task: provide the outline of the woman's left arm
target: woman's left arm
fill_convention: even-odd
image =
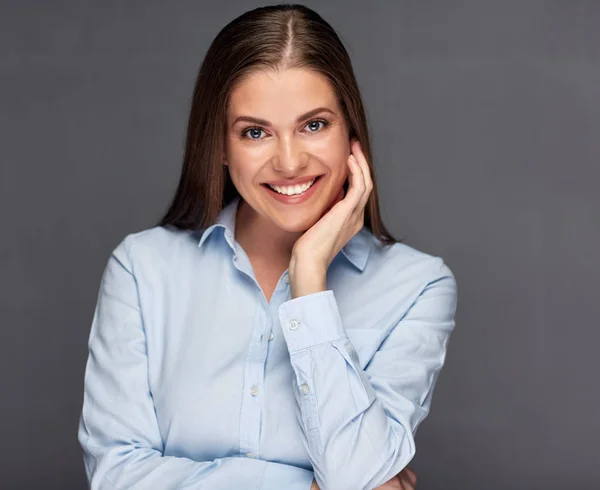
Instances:
[[[371,489],[383,484],[407,466],[415,454],[414,436],[418,426],[429,412],[433,390],[445,360],[448,342],[455,325],[454,319],[457,302],[457,289],[454,275],[441,258],[435,257],[428,261],[427,279],[413,304],[392,329],[363,371],[356,352],[345,331],[333,291],[325,290],[296,297],[280,305],[279,317],[295,374],[294,391],[297,402],[296,414],[306,436],[305,445],[312,462],[316,481],[322,490]]]
[[[414,435],[418,426],[428,413],[435,384],[445,360],[449,337],[455,325],[454,318],[457,301],[457,289],[454,275],[440,257],[431,257],[419,274],[423,279],[414,294],[415,299],[408,311],[401,312],[398,319],[387,319],[387,323],[396,323],[363,371],[356,352],[346,333],[333,291],[327,289],[326,272],[332,261],[351,237],[364,226],[364,212],[373,186],[368,163],[358,141],[353,140],[347,162],[350,172],[348,193],[340,192],[318,221],[297,240],[292,251],[289,270],[292,299],[282,304],[278,313],[295,375],[294,392],[297,403],[296,415],[306,436],[305,446],[312,462],[316,481],[322,490],[357,490],[372,489],[386,482],[405,468],[415,454]]]

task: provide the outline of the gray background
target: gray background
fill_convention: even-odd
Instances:
[[[457,325],[429,416],[417,433],[417,454],[411,465],[418,473],[420,489],[600,489],[600,397],[598,382],[600,243],[600,2],[403,2],[307,1],[337,29],[350,51],[368,111],[385,223],[411,246],[444,257],[457,276],[459,291]],[[86,489],[82,457],[76,437],[90,325],[102,271],[111,251],[126,234],[152,226],[166,208],[179,176],[188,108],[196,73],[210,41],[229,20],[261,3],[250,1],[92,1],[2,2],[0,12],[1,129],[0,200],[0,349],[1,422],[0,481],[5,489]]]

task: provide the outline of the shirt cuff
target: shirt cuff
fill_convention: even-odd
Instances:
[[[334,294],[332,290],[326,290],[292,299],[281,304],[278,310],[279,317],[284,337],[290,353],[320,344],[347,338]]]
[[[314,476],[314,472],[300,467],[272,462],[268,462],[261,483],[260,490],[279,490],[283,489],[290,490],[310,490]]]

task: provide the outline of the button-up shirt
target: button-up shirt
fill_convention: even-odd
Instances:
[[[269,302],[264,296],[249,259],[235,239],[235,219],[239,196],[222,209],[215,224],[200,231],[182,230],[159,226],[126,235],[111,253],[103,273],[89,336],[89,354],[85,370],[83,405],[77,433],[91,489],[309,490],[314,477],[322,490],[373,489],[403,470],[415,454],[415,435],[419,425],[429,413],[433,390],[445,360],[457,303],[455,277],[443,260],[399,242],[385,248],[365,226],[342,249],[327,269],[327,290],[291,299],[288,271],[283,272]]]

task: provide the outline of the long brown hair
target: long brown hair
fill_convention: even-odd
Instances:
[[[384,244],[388,245],[400,241],[393,238],[382,222],[379,210],[377,187],[373,169],[367,119],[349,55],[334,29],[316,12],[301,4],[286,4],[257,8],[241,15],[225,26],[211,43],[200,68],[194,90],[188,124],[183,167],[176,193],[159,226],[170,226],[181,229],[200,230],[213,224],[220,210],[239,194],[230,178],[228,169],[222,162],[226,131],[226,112],[230,94],[238,82],[258,70],[283,70],[291,68],[305,68],[321,74],[328,79],[343,110],[350,132],[349,137],[357,138],[369,164],[374,185],[365,210],[365,226]]]

